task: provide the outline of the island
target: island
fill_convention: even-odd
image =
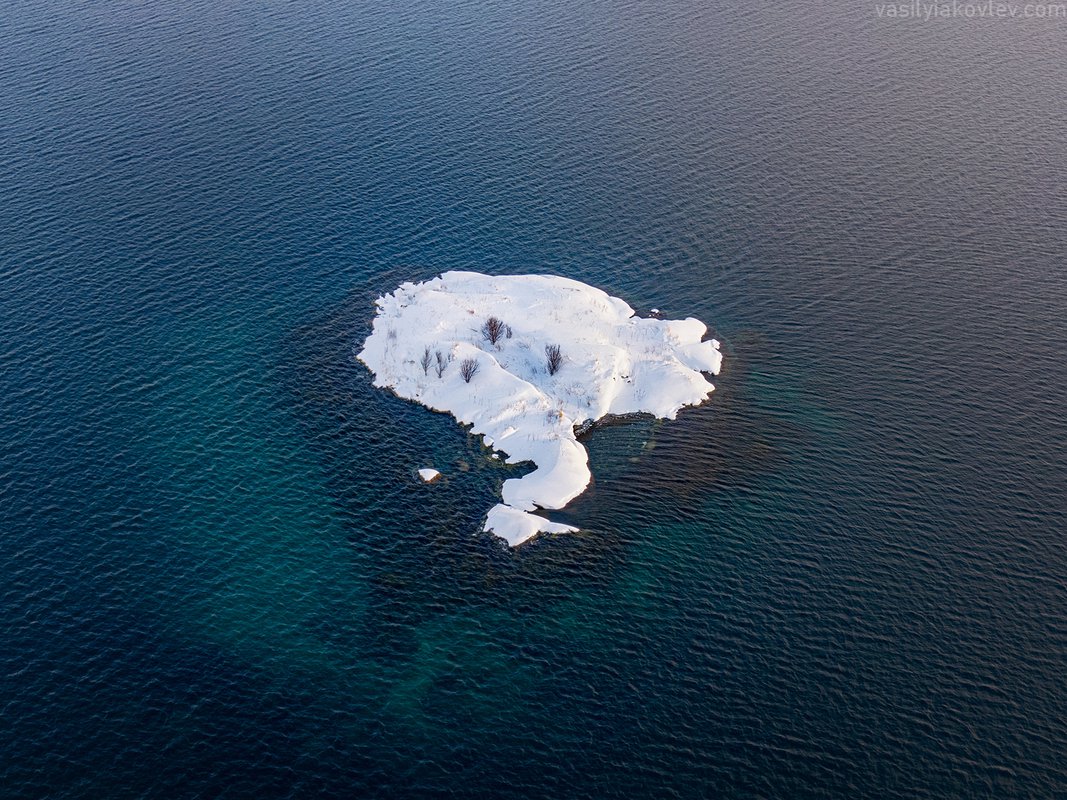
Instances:
[[[493,276],[467,271],[450,271],[422,283],[407,282],[377,300],[372,331],[357,356],[374,374],[374,385],[456,418],[512,463],[533,462],[535,470],[503,483],[502,501],[489,509],[484,528],[516,547],[539,533],[573,532],[577,529],[532,513],[539,509],[560,509],[585,490],[591,479],[587,454],[575,431],[607,416],[646,414],[673,420],[681,408],[704,402],[714,388],[704,373],[718,374],[723,361],[718,340],[704,340],[708,326],[696,319],[672,320],[638,316],[625,301],[576,280],[548,275]]]

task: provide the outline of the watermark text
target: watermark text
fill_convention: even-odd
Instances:
[[[1067,21],[1067,3],[1038,3],[1020,4],[987,0],[983,2],[962,2],[955,0],[948,2],[931,2],[927,0],[913,0],[905,3],[876,3],[874,7],[878,18],[899,19],[918,19],[924,21],[943,19],[1057,19]]]

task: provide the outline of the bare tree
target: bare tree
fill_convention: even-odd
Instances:
[[[563,358],[561,351],[560,345],[556,344],[550,344],[545,346],[546,360],[546,364],[549,375],[553,375],[557,373],[562,366]]]
[[[495,346],[501,338],[505,335],[508,327],[503,321],[493,316],[489,316],[481,328],[481,336]]]
[[[423,354],[419,362],[424,372],[424,375],[428,375],[428,370],[431,364],[432,360],[431,354],[429,346],[425,346]]]
[[[447,365],[447,361],[440,350],[436,350],[436,363],[435,370],[438,378],[441,378]]]
[[[469,383],[473,377],[478,371],[479,367],[479,362],[473,358],[467,358],[461,362],[460,367],[461,375],[466,383]]]

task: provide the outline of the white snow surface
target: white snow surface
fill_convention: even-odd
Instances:
[[[703,402],[714,388],[702,373],[719,373],[722,357],[717,340],[701,341],[708,327],[697,319],[671,320],[636,317],[630,305],[596,288],[564,277],[533,275],[499,277],[452,270],[424,283],[406,283],[378,300],[373,329],[358,357],[374,374],[374,384],[472,425],[487,445],[506,454],[507,463],[535,462],[536,470],[503,484],[502,501],[489,511],[485,527],[515,547],[540,532],[564,532],[577,530],[529,512],[561,508],[585,490],[591,478],[586,450],[575,438],[575,425],[607,416],[642,413],[673,419],[681,408]],[[480,329],[491,315],[509,325],[512,333],[494,345],[485,339]],[[547,373],[545,346],[559,344],[564,360],[555,376]],[[472,358],[479,366],[469,383],[462,378],[460,364]],[[441,378],[437,375],[436,352],[446,361]],[[431,362],[425,371],[421,362],[428,346]]]
[[[424,482],[431,482],[440,476],[440,472],[432,468],[423,468],[418,470],[418,473]]]

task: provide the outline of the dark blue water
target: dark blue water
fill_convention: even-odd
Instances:
[[[7,798],[416,796],[885,798],[1054,797],[1067,794],[1067,270],[1067,20],[890,22],[863,3],[516,3],[30,2],[0,8],[0,796]],[[582,535],[543,538],[514,552],[477,529],[509,471],[449,420],[375,390],[352,354],[368,330],[375,295],[449,268],[561,274],[595,284],[641,308],[710,320],[728,355],[712,402],[671,422],[606,426],[587,436],[596,483],[557,518],[582,525]],[[431,462],[448,475],[445,484],[421,486],[412,471]]]

